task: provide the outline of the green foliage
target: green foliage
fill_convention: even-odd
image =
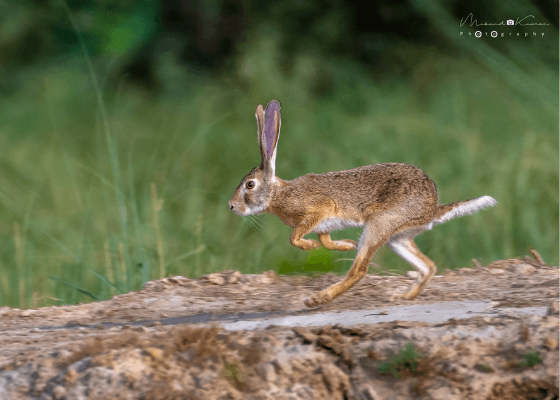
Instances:
[[[521,367],[530,368],[534,367],[537,364],[542,363],[542,360],[539,353],[535,351],[528,351],[523,355],[523,359],[516,362],[517,366]]]
[[[334,255],[331,251],[321,248],[321,249],[309,251],[305,261],[301,261],[297,259],[289,260],[281,259],[276,268],[277,273],[282,274],[306,274],[321,273],[336,272]]]
[[[391,352],[386,361],[381,363],[377,366],[377,371],[382,374],[392,375],[396,379],[400,379],[404,372],[408,374],[415,374],[423,356],[417,351],[412,343],[407,343],[397,354]]]
[[[476,370],[480,372],[486,373],[490,373],[494,372],[494,369],[486,364],[476,364],[475,367]]]
[[[224,361],[224,368],[222,371],[221,376],[232,384],[233,386],[238,387],[242,386],[246,382],[247,378],[247,374],[241,370],[240,366],[236,363],[229,363],[226,361]]]
[[[469,217],[454,220],[418,237],[418,245],[441,269],[466,267],[474,257],[483,263],[523,255],[532,245],[549,264],[558,264],[558,122],[557,69],[542,53],[544,42],[507,42],[512,55],[507,57],[480,39],[478,47],[453,39],[445,52],[400,42],[382,53],[409,72],[377,78],[361,63],[301,44],[291,48],[289,69],[283,56],[287,39],[275,24],[260,24],[250,31],[234,62],[238,76],[209,76],[179,64],[170,53],[161,54],[153,68],[161,83],[161,95],[152,97],[112,76],[122,60],[117,53],[130,51],[143,36],[125,39],[127,29],[138,30],[145,15],[132,10],[111,20],[118,34],[99,41],[85,32],[82,43],[95,56],[97,50],[112,54],[116,58],[93,57],[90,65],[82,49],[72,46],[74,56],[0,72],[2,95],[0,122],[0,305],[31,307],[106,299],[118,293],[140,289],[145,281],[175,274],[195,278],[214,271],[236,269],[253,274],[276,267],[280,273],[346,272],[356,252],[332,253],[322,250],[308,254],[289,245],[290,228],[271,215],[243,219],[231,213],[226,204],[242,177],[260,161],[253,114],[256,106],[277,97],[282,103],[282,134],[278,144],[277,174],[283,179],[383,162],[407,162],[421,167],[438,185],[442,204],[489,194],[498,200],[498,206]],[[384,269],[403,272],[411,267],[384,248],[372,260]],[[361,230],[355,228],[333,233],[333,239],[358,239]],[[2,29],[13,29],[13,35],[3,35],[1,40],[25,38],[18,24],[3,24]],[[55,25],[76,39],[76,34],[66,14]],[[26,17],[30,11],[16,3],[4,5]],[[433,21],[453,20],[438,17],[438,10],[421,9]],[[88,13],[75,15],[78,29],[85,29]],[[313,38],[322,37],[322,27],[314,23],[309,29]],[[336,23],[336,15],[325,13],[325,26]],[[338,46],[342,37],[334,31],[329,43]],[[448,38],[448,27],[436,27]],[[0,57],[9,47],[2,43]]]
[[[507,362],[507,368],[510,369],[527,368],[531,368],[540,363],[543,363],[540,354],[536,351],[528,351],[522,355],[522,358],[519,358],[519,354],[511,358],[507,355],[505,355]]]

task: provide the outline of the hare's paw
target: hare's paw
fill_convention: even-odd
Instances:
[[[318,249],[320,248],[320,244],[316,240],[308,239],[302,239],[295,243],[295,245],[299,248],[305,250]]]
[[[346,251],[353,250],[357,249],[357,242],[353,240],[349,239],[340,239],[342,240],[337,240],[333,241],[337,247],[335,250]]]
[[[323,291],[314,294],[308,298],[304,300],[304,304],[308,307],[315,307],[329,303],[332,300],[329,294],[325,292],[327,291]]]
[[[394,294],[390,297],[390,301],[408,300],[412,300],[416,298],[418,296],[419,292],[418,287],[411,287],[407,292],[403,293],[398,293]]]
[[[353,240],[347,239],[335,240],[333,241],[330,236],[330,233],[319,233],[319,239],[322,245],[326,248],[330,250],[346,251],[353,250],[357,248],[357,242]]]
[[[404,293],[395,293],[397,294],[393,294],[389,297],[389,301],[393,302],[402,300],[406,300],[405,295]]]

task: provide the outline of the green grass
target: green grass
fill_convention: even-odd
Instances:
[[[451,58],[430,54],[415,61],[416,78],[376,82],[358,67],[333,60],[330,65],[336,78],[331,94],[316,98],[307,83],[317,60],[297,59],[291,75],[282,74],[266,36],[246,50],[243,59],[251,89],[243,89],[217,78],[193,77],[164,56],[159,67],[165,95],[151,99],[132,87],[110,81],[111,61],[100,59],[93,63],[99,86],[93,85],[85,57],[62,60],[42,68],[21,70],[14,79],[23,82],[20,90],[8,99],[0,110],[0,268],[0,305],[24,307],[83,302],[141,288],[145,281],[163,276],[182,275],[194,278],[210,272],[231,269],[252,273],[273,269],[283,273],[332,270],[342,274],[349,269],[355,253],[325,252],[313,267],[314,257],[289,245],[290,228],[271,215],[243,219],[231,213],[226,204],[242,177],[260,161],[254,116],[255,106],[277,97],[282,103],[282,132],[278,146],[277,173],[283,179],[383,162],[407,162],[421,167],[438,185],[441,203],[488,195],[497,198],[498,206],[471,216],[454,220],[418,237],[418,245],[438,265],[439,271],[469,266],[472,257],[483,263],[525,254],[532,245],[549,264],[558,264],[558,101],[535,100],[502,76],[469,57]],[[381,249],[372,261],[387,271],[402,272],[411,268],[387,249]],[[518,79],[549,85],[549,76],[527,72]],[[334,233],[333,238],[359,238],[358,228]],[[428,76],[434,68],[443,73]]]
[[[380,363],[377,367],[377,371],[382,374],[391,375],[396,379],[401,379],[403,372],[407,375],[414,374],[416,373],[423,356],[418,351],[412,343],[408,343],[397,353],[393,353],[391,352],[386,361]]]
[[[535,351],[528,351],[523,355],[523,359],[513,363],[515,364],[513,365],[524,368],[531,368],[540,363],[542,363],[542,360],[539,353]]]

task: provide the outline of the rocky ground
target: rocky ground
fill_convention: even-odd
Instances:
[[[147,283],[144,290],[114,297],[107,301],[71,306],[49,307],[33,310],[0,308],[0,399],[360,399],[369,400],[392,399],[558,399],[559,373],[558,267],[547,266],[535,252],[535,257],[498,261],[486,266],[447,272],[433,279],[419,298],[413,301],[388,302],[393,293],[406,290],[412,277],[367,275],[355,288],[325,307],[309,310],[303,306],[303,298],[341,278],[333,275],[314,277],[278,277],[272,272],[259,275],[243,275],[235,271],[213,274],[197,280],[175,277]],[[270,326],[264,329],[240,330],[225,329],[221,322],[283,316],[303,316],[352,310],[378,310],[398,306],[475,300],[488,302],[495,312],[492,316],[475,316],[436,323],[405,320],[367,324],[308,326],[304,327]],[[510,311],[525,307],[542,307],[543,313],[521,314]]]

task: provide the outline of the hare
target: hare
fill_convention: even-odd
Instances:
[[[364,166],[347,170],[317,174],[310,173],[289,181],[278,178],[275,174],[275,164],[281,124],[280,101],[271,100],[265,110],[260,104],[256,110],[258,141],[262,157],[261,164],[244,177],[229,202],[229,208],[238,215],[245,216],[267,212],[276,215],[287,225],[294,229],[290,237],[291,244],[304,250],[308,250],[321,247],[317,241],[303,238],[310,232],[318,233],[319,242],[327,249],[343,251],[357,249],[357,254],[351,268],[343,280],[311,296],[303,302],[309,307],[326,304],[347,291],[363,278],[376,251],[385,244],[418,271],[418,278],[405,293],[393,295],[392,299],[415,299],[437,271],[434,263],[420,251],[414,242],[414,237],[436,225],[444,223],[453,218],[473,213],[497,203],[490,195],[444,205],[440,204],[436,185],[418,167],[402,163],[387,163]],[[352,240],[331,240],[330,232],[349,227],[364,227],[358,243]]]

